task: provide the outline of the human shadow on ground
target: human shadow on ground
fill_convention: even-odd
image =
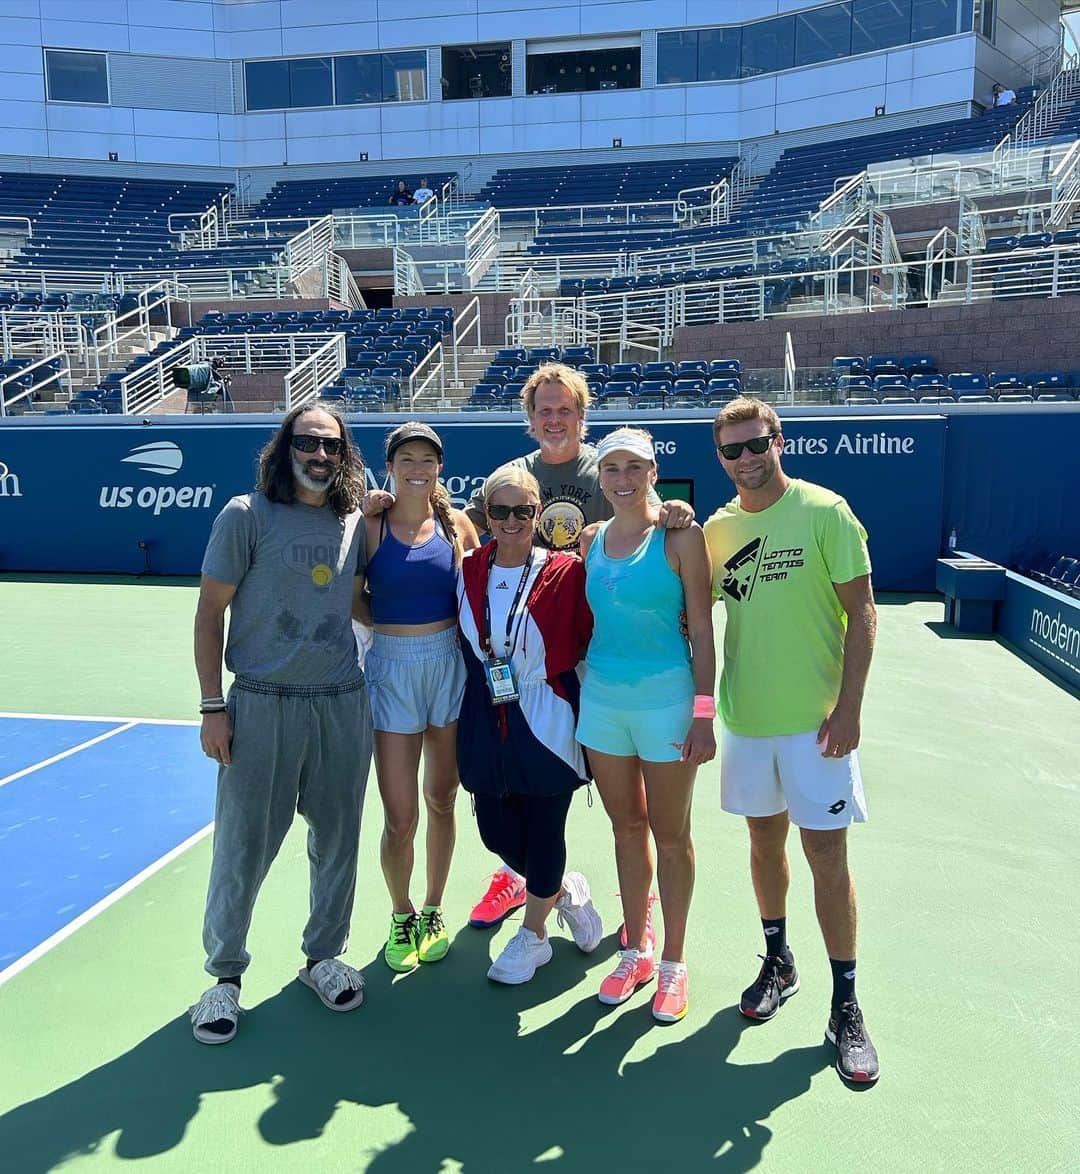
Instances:
[[[396,981],[377,956],[366,968],[366,1005],[351,1014],[332,1015],[294,980],[243,1017],[237,1039],[226,1047],[201,1047],[192,1040],[186,1016],[178,1016],[130,1050],[55,1091],[0,1116],[0,1154],[17,1155],[20,1174],[46,1172],[75,1156],[94,1152],[115,1132],[117,1156],[132,1160],[163,1154],[179,1145],[206,1095],[268,1085],[275,1098],[255,1124],[265,1144],[284,1148],[322,1135],[334,1117],[358,1107],[396,1106],[411,1124],[403,1138],[382,1148],[345,1149],[348,1134],[335,1169],[419,1173],[447,1168],[504,1174],[529,1169],[544,1154],[564,1171],[595,1171],[632,1154],[635,1169],[659,1162],[665,1168],[747,1171],[756,1166],[773,1134],[763,1123],[777,1107],[807,1091],[813,1075],[831,1064],[831,1052],[821,1044],[782,1051],[772,1062],[740,1065],[729,1058],[746,1023],[733,1006],[717,1011],[689,1037],[675,1038],[640,1060],[625,1059],[647,1032],[666,1032],[649,1014],[651,991],[639,992],[626,1009],[605,1009],[591,993],[551,1020],[534,1011],[581,980],[589,962],[569,941],[554,939],[555,957],[528,985],[503,988],[487,982],[488,937],[465,928],[445,961]],[[251,1123],[237,1119],[234,1139],[249,1133]],[[616,945],[609,936],[599,949],[611,955]],[[222,1137],[225,1150],[239,1142]]]

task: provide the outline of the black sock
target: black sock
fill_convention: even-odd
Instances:
[[[787,943],[786,934],[786,917],[775,919],[762,918],[762,926],[765,939],[765,947],[767,955],[781,958],[785,965],[792,965],[793,957]]]
[[[225,984],[232,984],[239,988],[241,987],[241,976],[237,975],[238,976],[222,977],[217,980],[218,985]]]
[[[830,958],[833,981],[832,1008],[833,1012],[837,1012],[843,1003],[855,1001],[855,989],[856,963],[854,959],[848,960],[839,960]]]

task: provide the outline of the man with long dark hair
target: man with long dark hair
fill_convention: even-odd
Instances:
[[[351,626],[366,568],[366,543],[358,505],[363,489],[363,464],[340,414],[320,406],[292,410],[260,455],[257,491],[230,500],[214,523],[204,560],[195,628],[195,657],[201,692],[203,751],[219,764],[213,855],[203,934],[207,971],[218,980],[190,1011],[195,1039],[206,1044],[226,1043],[235,1036],[242,975],[250,962],[246,937],[258,891],[298,810],[307,821],[312,909],[302,937],[306,963],[298,976],[331,1011],[350,1011],[362,1003],[363,975],[337,958],[346,948],[355,887],[361,809],[372,749],[372,720]],[[222,654],[235,679],[227,700],[222,691]],[[225,609],[231,609],[228,642],[223,638]]]

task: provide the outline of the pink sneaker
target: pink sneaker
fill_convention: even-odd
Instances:
[[[662,960],[659,967],[658,987],[652,1006],[653,1017],[660,1022],[670,1023],[679,1021],[686,1015],[688,1008],[688,988],[687,969],[685,963],[666,961]]]
[[[499,871],[493,875],[488,890],[471,912],[469,920],[470,927],[487,928],[498,924],[513,910],[525,904],[526,900],[525,882],[521,879],[513,879],[506,871]]]
[[[646,939],[647,949],[651,952],[655,945],[655,931],[653,921],[653,904],[659,899],[657,894],[651,893],[648,900],[646,920]],[[625,922],[620,928],[620,947],[625,950],[628,946]]]
[[[599,1001],[608,1005],[620,1005],[632,996],[637,987],[651,981],[654,976],[654,963],[652,953],[642,953],[632,948],[620,951],[618,964],[611,974],[602,981],[598,995]]]

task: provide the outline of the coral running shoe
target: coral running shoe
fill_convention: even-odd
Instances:
[[[686,1015],[688,1008],[688,986],[687,969],[684,963],[661,960],[658,976],[658,987],[652,1006],[653,1017],[659,1022],[670,1023],[679,1021]]]
[[[645,933],[647,950],[651,951],[655,945],[655,932],[653,918],[653,905],[658,899],[657,893],[651,893],[648,900]],[[624,949],[628,947],[626,927],[625,923],[620,926],[620,948]]]
[[[513,878],[505,870],[494,873],[488,891],[472,910],[468,925],[479,928],[488,928],[499,924],[509,913],[525,904],[526,898],[525,881],[520,878]]]
[[[618,964],[610,975],[605,978],[601,984],[598,994],[599,1001],[608,1005],[619,1005],[628,1000],[637,988],[652,980],[655,974],[653,955],[633,949],[620,950]]]

